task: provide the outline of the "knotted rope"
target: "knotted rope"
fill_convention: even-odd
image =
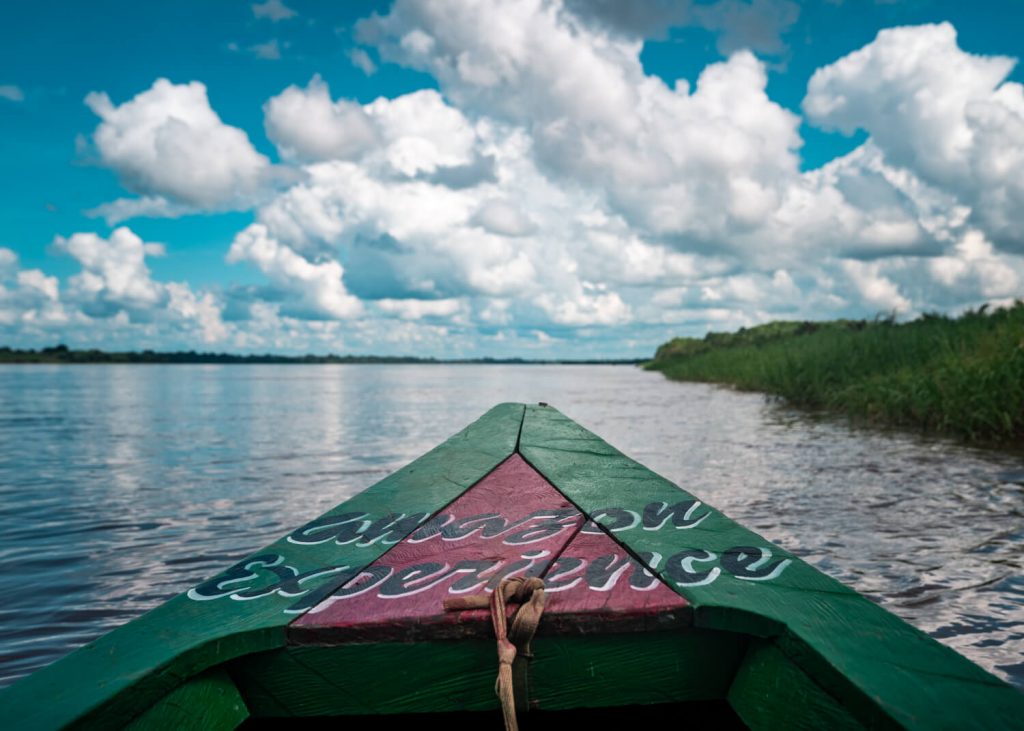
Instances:
[[[517,731],[516,708],[526,709],[528,705],[528,694],[520,692],[518,705],[514,688],[513,664],[518,657],[527,661],[533,657],[531,643],[543,612],[545,597],[544,583],[541,579],[534,577],[527,578],[515,577],[503,580],[489,598],[485,595],[480,595],[448,599],[444,603],[445,609],[451,611],[490,607],[492,624],[496,635],[499,669],[495,687],[496,693],[501,701],[506,731]],[[507,627],[506,602],[513,602],[521,604],[512,617],[511,628]]]

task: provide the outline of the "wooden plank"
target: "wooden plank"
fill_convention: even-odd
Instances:
[[[243,658],[231,664],[231,671],[254,717],[364,715],[490,710],[500,707],[494,689],[497,665],[494,640],[481,638],[442,642],[347,644],[330,647],[290,647]]]
[[[530,666],[531,705],[542,710],[558,710],[582,707],[630,706],[725,698],[730,684],[745,650],[746,638],[733,633],[690,629],[656,632],[590,635],[569,635],[537,637],[533,644],[535,656]]]
[[[326,514],[179,597],[0,692],[0,718],[18,718],[19,729],[106,728],[121,726],[191,676],[239,655],[284,645],[286,625],[299,613],[318,602],[407,535],[424,520],[468,489],[514,452],[523,414],[521,404],[503,404],[425,455]]]
[[[779,634],[779,648],[864,723],[881,727],[978,729],[1012,727],[1024,717],[1024,695],[851,590],[736,523],[623,454],[554,409],[528,406],[520,439],[520,453],[556,487],[635,555],[656,554],[662,557],[652,569],[694,606],[697,626],[748,632],[758,635]]]
[[[824,728],[833,731],[855,731],[866,728],[834,698],[828,694],[801,670],[770,640],[753,640],[736,674],[728,693],[730,705],[750,728],[768,731],[817,731]]]
[[[516,454],[485,478],[290,626],[289,639],[296,643],[430,639],[491,633],[488,610],[483,609],[447,613],[442,606],[446,598],[491,592],[506,576],[539,576],[583,524],[582,514]]]
[[[179,729],[183,731],[218,731],[235,728],[249,716],[247,707],[233,682],[224,669],[216,668],[207,671],[189,680],[167,695],[127,725],[124,731],[161,731],[167,729]]]
[[[593,523],[587,522],[543,574],[546,588],[546,607],[538,631],[540,635],[627,631],[650,631],[655,629],[689,625],[692,621],[692,613],[686,600],[675,592]]]
[[[516,575],[543,576],[547,590],[547,605],[539,631],[543,634],[643,630],[690,624],[691,617],[686,600],[668,587],[593,523],[583,528],[583,517],[571,503],[518,455],[513,455],[492,473],[289,627],[289,641],[299,644],[491,637],[492,631],[487,610],[444,612],[444,599],[491,592],[503,578]]]
[[[494,686],[497,669],[494,640],[482,638],[440,642],[348,644],[331,647],[305,646],[272,651],[234,661],[230,668],[253,717],[360,715],[484,711],[499,708]],[[545,710],[701,700],[724,698],[747,645],[740,635],[709,630],[664,632],[538,637],[534,642],[535,657],[530,667],[533,706]]]

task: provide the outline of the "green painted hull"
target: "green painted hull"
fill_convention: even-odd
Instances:
[[[428,520],[517,454],[592,524],[686,602],[671,624],[654,618],[602,628],[542,619],[530,668],[530,700],[539,716],[592,707],[663,708],[695,718],[721,712],[726,721],[754,728],[820,728],[991,729],[1024,727],[1024,695],[841,584],[706,506],[700,520],[664,524],[659,507],[699,500],[633,461],[550,407],[502,404],[427,454],[311,523],[190,591],[0,692],[0,716],[20,729],[91,728],[230,728],[274,718],[436,713],[497,713],[495,642],[479,633],[339,642],[296,642],[288,626],[350,583]],[[359,530],[351,535],[338,531],[357,523]]]

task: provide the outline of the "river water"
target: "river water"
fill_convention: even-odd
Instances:
[[[621,450],[768,538],[855,588],[1002,678],[1024,690],[1024,458],[912,435],[851,428],[840,420],[814,417],[768,402],[763,397],[710,386],[669,382],[659,375],[624,366],[327,365],[130,366],[0,366],[0,687],[9,683],[166,600],[335,505],[418,456],[502,401],[549,402]]]

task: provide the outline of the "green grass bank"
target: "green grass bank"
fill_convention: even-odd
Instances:
[[[955,318],[932,314],[900,325],[891,320],[811,322],[774,322],[733,333],[710,333],[703,339],[677,338],[661,346],[644,368],[663,372],[670,379],[728,384],[744,390],[756,390],[779,396],[796,406],[834,411],[865,422],[916,428],[957,437],[968,442],[1016,446],[1024,445],[1024,300],[1011,307],[988,312],[984,307]]]

